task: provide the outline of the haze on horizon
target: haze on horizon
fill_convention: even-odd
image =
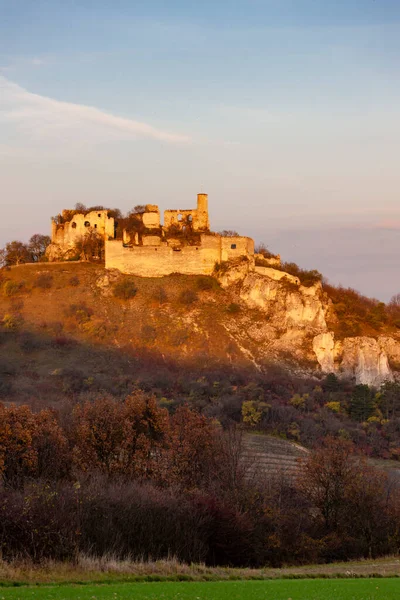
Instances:
[[[332,282],[350,286],[385,301],[400,290],[398,259],[400,244],[399,166],[400,136],[400,2],[393,0],[245,0],[213,2],[101,0],[0,0],[0,185],[1,193],[0,246],[13,239],[26,239],[35,232],[49,233],[51,216],[78,202],[119,207],[125,212],[138,203],[157,203],[161,209],[194,206],[197,192],[208,192],[212,230],[233,229],[267,244],[274,251],[306,268],[317,268]]]

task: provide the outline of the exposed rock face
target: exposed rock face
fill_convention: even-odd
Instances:
[[[75,258],[77,254],[77,249],[72,247],[65,250],[58,244],[56,243],[50,243],[46,250],[46,256],[49,262],[53,262],[70,260]]]
[[[314,337],[313,342],[313,349],[323,372],[330,373],[335,372],[334,354],[334,350],[335,346],[334,337],[331,331],[326,333],[322,333]]]
[[[342,361],[337,371],[344,377],[355,377],[357,383],[361,383],[378,386],[389,380],[393,380],[393,374],[390,368],[387,355],[381,344],[377,340],[367,337],[345,338],[342,345]]]
[[[395,379],[390,365],[400,365],[400,342],[390,337],[381,337],[377,340],[371,337],[362,336],[350,338],[335,342],[334,335],[327,327],[326,316],[330,308],[330,304],[319,282],[310,287],[302,286],[298,278],[269,267],[257,267],[253,270],[248,263],[243,262],[235,265],[218,278],[223,288],[233,288],[238,294],[242,302],[251,308],[257,308],[266,314],[266,325],[257,329],[257,335],[250,327],[246,333],[259,344],[259,351],[261,356],[277,357],[290,354],[295,361],[309,361],[308,371],[312,370],[312,360],[323,373],[336,373],[339,377],[354,378],[357,383],[379,386],[383,383]]]
[[[255,272],[261,275],[266,276],[277,281],[284,279],[287,281],[296,285],[300,285],[300,281],[299,278],[292,275],[276,269],[269,267],[265,267],[255,266]]]
[[[327,332],[327,327],[325,319],[322,288],[319,283],[309,288],[301,285],[299,279],[281,271],[267,267],[253,269],[251,264],[242,261],[219,276],[219,280],[223,288],[231,288],[244,304],[251,308],[261,310],[266,316],[265,325],[257,325],[257,334],[255,334],[253,325],[249,325],[247,329],[247,335],[257,342],[257,352],[261,360],[267,358],[290,360],[295,363],[302,363],[307,362],[309,366],[314,362],[317,367],[316,358],[312,348],[312,336]]]
[[[310,328],[316,332],[322,332],[327,330],[323,305],[321,284],[317,284],[308,288],[301,285],[298,278],[272,268],[256,267],[256,271],[251,271],[246,263],[236,266],[220,277],[220,282],[223,287],[228,287],[234,284],[240,284],[239,289],[240,298],[248,307],[260,309],[268,315],[278,329],[299,329]]]
[[[46,250],[46,256],[49,262],[53,262],[57,261],[62,260],[63,256],[63,253],[60,246],[59,245],[55,243],[50,243],[52,244],[49,244]]]

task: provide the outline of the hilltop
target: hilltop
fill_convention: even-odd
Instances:
[[[343,435],[353,440],[369,454],[397,458],[400,441],[395,424],[400,397],[396,380],[399,362],[399,333],[389,309],[347,290],[340,291],[307,278],[307,273],[300,270],[294,275],[277,268],[258,266],[259,272],[249,271],[247,261],[239,260],[223,265],[213,277],[176,275],[153,278],[137,277],[106,269],[99,263],[76,262],[24,264],[2,271],[0,303],[2,357],[0,394],[3,402],[28,403],[35,407],[52,406],[62,409],[81,399],[107,395],[122,399],[136,387],[154,393],[162,405],[172,408],[186,401],[222,423],[232,420],[309,445],[328,434]],[[359,335],[345,336],[345,330],[357,327]]]

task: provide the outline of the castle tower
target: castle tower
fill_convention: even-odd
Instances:
[[[208,212],[208,194],[201,193],[197,195],[197,223],[199,229],[208,230],[210,228]]]

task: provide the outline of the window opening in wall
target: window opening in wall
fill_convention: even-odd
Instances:
[[[231,249],[236,249],[237,245],[236,247],[236,244],[231,244]]]
[[[77,226],[78,225],[74,222],[73,221],[71,227],[75,229]]]
[[[95,223],[94,228],[97,228],[97,224],[96,225]]]
[[[99,212],[98,215],[99,219],[101,216],[101,214]]]
[[[178,221],[182,221],[182,214],[178,214],[178,218],[177,216]]]
[[[90,227],[90,222],[89,221],[85,221],[84,224],[85,227]]]
[[[189,215],[188,218],[188,222],[192,222],[193,218],[192,215]]]

